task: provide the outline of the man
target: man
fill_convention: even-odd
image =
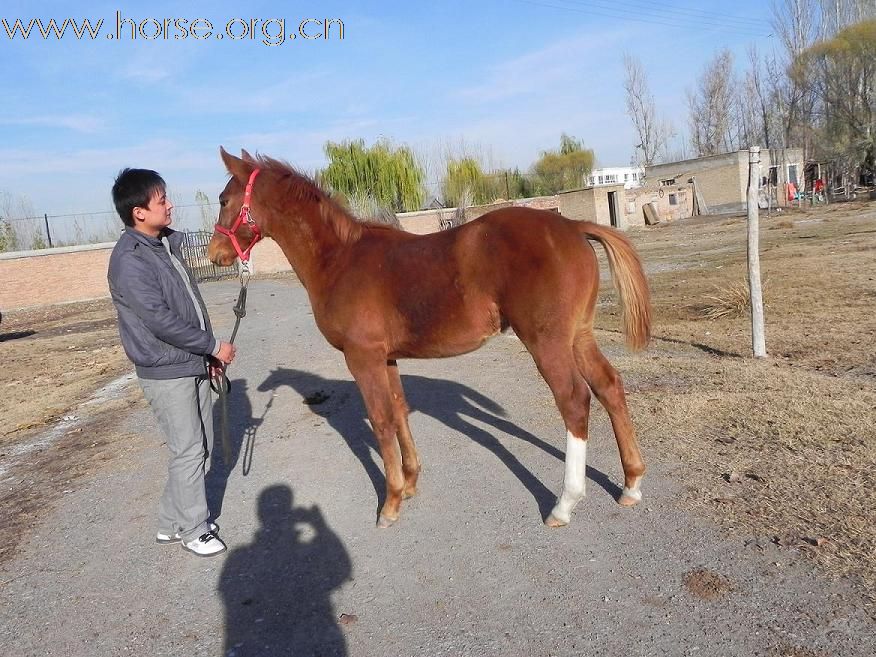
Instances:
[[[112,190],[114,204],[126,228],[112,252],[108,274],[109,287],[118,315],[120,337],[127,356],[134,364],[141,387],[167,440],[170,456],[167,482],[159,504],[157,542],[161,544],[181,543],[183,548],[199,556],[216,556],[227,549],[217,533],[218,527],[209,521],[205,487],[205,474],[213,441],[211,399],[208,372],[232,361],[235,354],[234,345],[213,338],[207,311],[195,281],[183,258],[182,251],[183,235],[170,229],[172,204],[167,198],[165,181],[155,171],[140,169],[123,169],[115,180]]]

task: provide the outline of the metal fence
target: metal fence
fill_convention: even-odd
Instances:
[[[213,234],[205,231],[186,231],[183,248],[183,255],[199,282],[207,280],[216,280],[225,278],[237,276],[237,267],[233,265],[228,267],[223,267],[213,264],[207,257],[207,247]]]

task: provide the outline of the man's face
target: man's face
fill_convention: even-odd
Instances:
[[[172,218],[171,213],[173,206],[172,202],[167,198],[166,191],[160,189],[154,191],[146,208],[139,207],[135,207],[133,211],[136,229],[150,236],[157,237],[163,228],[172,224]]]

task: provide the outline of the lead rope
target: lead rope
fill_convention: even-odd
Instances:
[[[219,375],[210,379],[211,388],[218,394],[220,406],[220,429],[224,462],[227,470],[230,471],[232,464],[232,455],[231,444],[228,431],[228,394],[231,388],[231,383],[226,373],[227,367],[223,362]],[[240,274],[240,291],[233,311],[236,317],[229,343],[233,345],[239,328],[241,319],[246,316],[246,309],[247,289],[251,274],[248,264],[244,262]],[[244,454],[244,462],[248,451],[251,459],[251,448],[247,445]],[[248,470],[245,463],[244,468]]]

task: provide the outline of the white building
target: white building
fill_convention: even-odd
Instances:
[[[588,178],[588,186],[613,185],[623,184],[626,189],[637,187],[643,184],[644,169],[636,167],[610,167],[592,170]]]

